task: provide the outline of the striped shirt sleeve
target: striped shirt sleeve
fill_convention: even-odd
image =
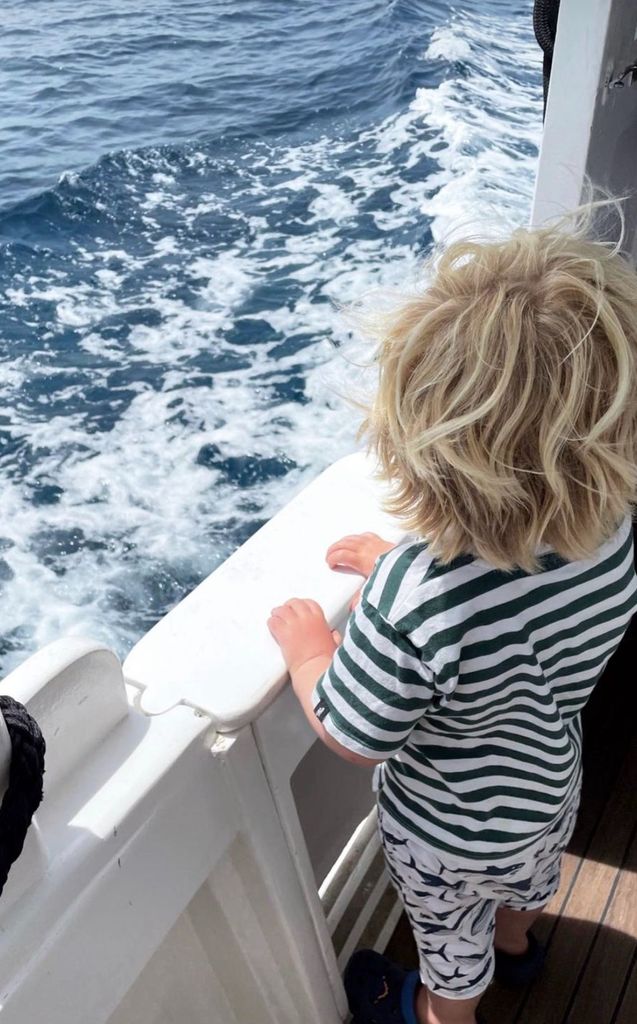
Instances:
[[[342,644],[336,651],[331,665],[318,682],[313,695],[313,706],[316,715],[333,738],[344,747],[362,756],[377,760],[389,758],[401,749],[414,726],[428,709],[434,695],[433,674],[422,661],[420,654],[407,637],[397,631],[364,596],[350,617]]]

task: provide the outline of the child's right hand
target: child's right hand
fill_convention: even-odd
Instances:
[[[326,555],[326,561],[330,568],[336,571],[350,572],[359,574],[367,578],[371,575],[375,564],[379,556],[392,549],[395,545],[384,540],[379,535],[368,533],[347,536],[332,544],[328,549]]]

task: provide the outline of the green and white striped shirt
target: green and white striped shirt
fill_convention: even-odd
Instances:
[[[502,572],[469,555],[442,566],[434,560],[425,542],[405,542],[379,559],[329,669],[318,682],[314,695],[315,712],[329,733],[346,748],[372,759],[386,758],[379,799],[387,811],[413,835],[440,850],[473,860],[504,861],[519,854],[550,829],[579,785],[581,766],[580,713],[637,607],[637,593],[630,519],[589,560],[566,562],[552,553],[542,555],[540,573]]]

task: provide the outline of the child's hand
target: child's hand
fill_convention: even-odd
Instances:
[[[305,663],[314,658],[323,657],[331,659],[340,641],[338,634],[331,631],[321,607],[315,601],[308,599],[291,599],[282,606],[273,609],[267,624],[271,634],[279,645],[290,674],[294,673]]]
[[[326,556],[326,560],[330,568],[339,571],[348,571],[369,577],[379,556],[392,549],[395,545],[384,540],[376,534],[368,532],[363,534],[347,536],[336,542],[329,547]]]

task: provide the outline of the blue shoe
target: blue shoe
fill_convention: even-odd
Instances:
[[[387,958],[372,950],[360,950],[350,958],[344,973],[344,983],[353,1024],[418,1024],[415,1012],[415,997],[420,984],[419,971],[408,971],[394,964]]]
[[[501,951],[495,950],[495,980],[504,987],[514,988],[527,986],[538,977],[544,966],[546,951],[531,932],[528,933],[529,947],[526,953],[518,955],[512,955]]]

